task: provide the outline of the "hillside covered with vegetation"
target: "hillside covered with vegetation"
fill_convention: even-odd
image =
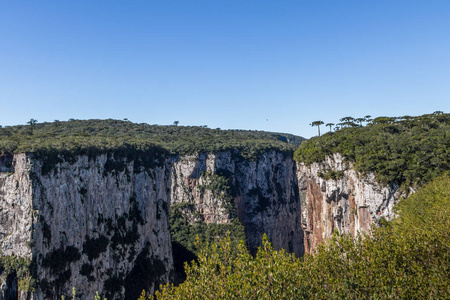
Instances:
[[[39,123],[31,118],[27,125],[12,126],[0,128],[0,153],[38,152],[54,150],[58,151],[79,152],[93,152],[121,148],[131,148],[141,150],[152,148],[160,148],[168,151],[173,154],[189,154],[197,152],[214,152],[224,150],[239,149],[242,154],[251,156],[263,150],[273,148],[285,151],[292,152],[305,139],[298,136],[287,134],[258,131],[210,129],[205,126],[172,126],[151,125],[143,123],[139,124],[124,120],[81,120],[57,121],[49,123]]]
[[[334,153],[340,153],[347,162],[351,162],[357,170],[365,174],[373,172],[377,175],[377,179],[383,183],[396,183],[405,186],[417,187],[429,181],[450,168],[450,113],[436,112],[416,117],[407,116],[399,117],[379,117],[368,121],[366,126],[362,126],[350,121],[340,123],[336,131],[327,133],[310,139],[302,143],[300,147],[294,154],[294,158],[309,165],[315,162],[323,161],[327,155]]]
[[[333,238],[320,245],[315,254],[299,258],[284,251],[275,251],[265,237],[255,257],[250,254],[242,243],[237,247],[233,247],[228,237],[215,244],[203,244],[198,259],[198,263],[194,262],[187,266],[187,280],[177,287],[169,284],[156,293],[156,299],[346,299],[447,299],[450,294],[450,189],[450,178],[448,174],[440,177],[397,205],[398,218],[385,224],[385,226],[373,229],[370,235],[361,235],[356,239],[335,234]]]

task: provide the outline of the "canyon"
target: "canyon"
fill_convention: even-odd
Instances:
[[[391,219],[394,215],[392,208],[401,196],[398,186],[378,184],[374,174],[363,175],[359,173],[337,153],[327,157],[324,161],[308,165],[294,161],[290,152],[267,149],[252,157],[243,157],[238,150],[199,153],[190,155],[175,155],[157,149],[153,151],[126,153],[111,150],[94,154],[73,154],[53,152],[47,155],[24,153],[2,156],[0,160],[0,250],[3,257],[22,257],[29,262],[29,278],[20,278],[20,274],[10,274],[2,283],[3,295],[19,289],[19,299],[60,299],[62,295],[70,295],[73,286],[82,299],[93,299],[96,292],[109,299],[137,299],[143,289],[152,292],[161,284],[169,282],[175,277],[173,245],[170,229],[170,211],[176,208],[181,209],[191,223],[227,225],[238,222],[244,229],[247,247],[254,254],[265,233],[276,249],[284,249],[298,256],[313,252],[317,245],[335,233],[356,235],[360,232],[366,232],[382,219]],[[24,283],[35,280],[34,286],[30,287]]]

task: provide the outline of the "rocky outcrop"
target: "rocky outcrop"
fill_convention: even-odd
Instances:
[[[298,163],[297,172],[301,209],[302,226],[305,233],[304,244],[306,253],[311,253],[320,242],[332,236],[336,229],[340,234],[345,233],[354,236],[359,232],[368,231],[372,225],[382,218],[390,219],[394,215],[392,209],[394,204],[398,201],[400,194],[397,185],[384,186],[377,182],[374,174],[363,175],[354,170],[352,164],[344,161],[341,155],[336,153],[332,156],[328,156],[325,161],[307,166],[302,163]]]

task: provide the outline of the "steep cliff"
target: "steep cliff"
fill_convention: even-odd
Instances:
[[[283,248],[299,256],[313,252],[317,245],[336,231],[354,235],[393,215],[392,209],[402,191],[418,186],[448,169],[448,115],[437,114],[411,120],[374,123],[367,127],[346,128],[304,142],[292,157],[293,150],[304,138],[280,134],[237,130],[225,131],[200,127],[160,126],[113,120],[82,120],[37,124],[31,132],[25,125],[0,128],[0,246],[2,252],[0,274],[5,293],[14,294],[19,289],[21,299],[57,299],[75,286],[82,297],[91,298],[96,290],[109,299],[136,298],[142,289],[153,291],[158,284],[175,279],[183,261],[192,259],[192,244],[197,234],[204,240],[214,241],[229,230],[234,240],[245,239],[251,252],[255,253],[265,232],[276,249]]]
[[[450,142],[450,114],[437,111],[433,113],[415,117],[408,116],[396,117],[358,118],[359,125],[354,123],[355,119],[348,117],[342,118],[336,131],[326,133],[303,142],[293,155],[298,164],[298,173],[302,206],[302,222],[306,232],[305,245],[306,251],[310,252],[320,241],[330,236],[335,229],[342,233],[349,233],[353,235],[358,231],[365,230],[383,217],[387,219],[392,218],[392,207],[400,196],[406,196],[428,182],[450,170],[450,156],[448,151]],[[367,126],[362,126],[362,122],[366,122]]]
[[[268,150],[259,155],[253,160],[245,159],[235,151],[230,151],[181,157],[174,162],[173,169],[171,203],[172,207],[180,207],[181,203],[190,204],[192,212],[190,214],[191,224],[195,223],[196,218],[208,224],[229,224],[237,220],[244,226],[247,244],[251,252],[255,252],[260,243],[264,232],[268,235],[275,248],[279,249],[283,248],[299,256],[303,254],[302,235],[300,224],[300,208],[298,198],[297,180],[295,174],[295,164],[291,156],[274,150]]]
[[[1,217],[2,253],[8,255],[12,253],[32,259],[34,263],[34,275],[37,285],[28,289],[33,292],[33,299],[60,299],[61,295],[69,294],[73,286],[77,288],[77,294],[83,298],[92,298],[97,290],[109,299],[136,299],[142,289],[152,290],[161,283],[167,282],[173,266],[168,220],[170,181],[170,158],[156,151],[150,154],[138,153],[132,157],[112,152],[94,156],[51,154],[43,156],[20,154],[14,156],[13,172],[1,174]]]
[[[305,233],[304,244],[306,253],[311,253],[320,242],[332,236],[335,229],[341,234],[350,234],[354,236],[359,232],[368,231],[371,226],[382,218],[389,219],[393,217],[392,207],[399,199],[400,195],[398,186],[394,184],[388,185],[383,185],[377,182],[374,174],[363,175],[355,171],[351,163],[345,162],[340,154],[336,153],[331,156],[327,156],[324,161],[307,166],[303,163],[298,163],[297,172],[301,209],[302,226]]]
[[[0,196],[1,200],[0,213],[0,250],[3,255],[13,255],[13,254],[31,259],[32,255],[30,247],[31,234],[33,225],[32,190],[31,180],[29,175],[31,167],[31,162],[29,157],[24,154],[19,154],[14,156],[11,155],[2,157],[0,161]]]
[[[383,186],[376,182],[374,175],[361,176],[338,153],[327,157],[325,161],[308,165],[294,162],[290,154],[274,150],[264,151],[252,159],[245,159],[236,151],[225,151],[184,156],[173,156],[161,150],[152,152],[109,152],[96,155],[70,155],[62,153],[34,154],[18,154],[2,160],[0,176],[1,213],[0,218],[1,252],[6,256],[14,254],[33,261],[36,283],[33,299],[56,299],[69,292],[74,285],[81,297],[92,297],[97,290],[109,299],[136,298],[142,289],[153,291],[155,287],[170,280],[174,271],[172,247],[174,241],[186,242],[180,234],[203,232],[204,238],[212,240],[229,230],[239,238],[245,238],[250,251],[254,253],[261,242],[262,235],[266,233],[276,249],[283,248],[299,256],[313,251],[318,243],[331,236],[334,231],[355,235],[359,231],[366,231],[382,217],[392,218],[392,207],[399,197],[398,186]],[[172,228],[173,240],[169,231],[169,224],[177,224],[178,218],[185,218],[184,227]],[[176,252],[175,260],[185,259]]]
[[[290,154],[274,150],[263,151],[253,159],[245,159],[236,151],[226,151],[185,156],[169,155],[165,151],[141,152],[112,151],[104,153],[75,155],[63,152],[52,152],[36,154],[18,154],[3,160],[0,176],[0,219],[1,249],[4,256],[17,255],[31,260],[30,273],[34,279],[28,287],[19,286],[19,290],[28,290],[33,299],[59,299],[61,295],[68,295],[74,286],[79,296],[89,298],[97,291],[109,299],[136,299],[142,289],[153,291],[158,285],[169,281],[173,272],[172,240],[169,230],[169,211],[179,211],[188,218],[188,226],[204,225],[205,237],[213,239],[229,230],[239,238],[245,239],[251,251],[255,252],[261,241],[262,235],[266,233],[277,249],[285,248],[299,256],[303,254],[302,231],[300,224],[300,211],[295,165]]]

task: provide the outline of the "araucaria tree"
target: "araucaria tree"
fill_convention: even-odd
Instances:
[[[31,134],[33,134],[33,130],[35,125],[38,121],[36,119],[32,118],[33,119],[29,119],[31,120],[26,123],[30,125],[30,130]]]
[[[26,123],[32,126],[34,126],[38,121],[36,119],[32,118],[33,119],[29,119],[31,120]]]
[[[325,126],[330,128],[330,132],[331,132],[333,124],[334,125],[336,124],[333,123],[327,123]]]
[[[357,118],[356,120],[359,124],[361,128],[362,126],[362,122],[363,122],[367,119],[363,118]]]
[[[318,134],[320,137],[320,125],[324,124],[324,122],[322,121],[315,121],[310,124],[312,126],[317,126],[318,128]]]

